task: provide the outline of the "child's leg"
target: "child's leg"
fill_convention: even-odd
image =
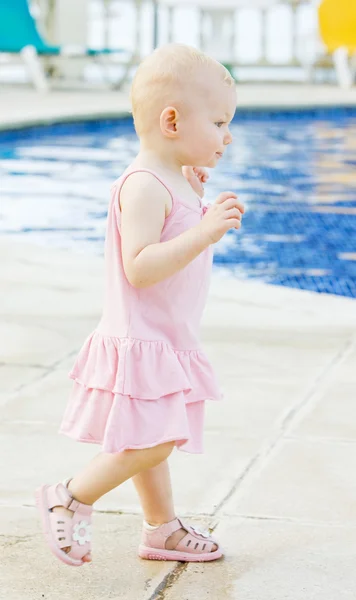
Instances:
[[[73,478],[69,484],[68,488],[75,499],[85,504],[92,504],[105,494],[140,472],[153,467],[165,460],[170,454],[174,446],[175,442],[170,442],[150,448],[138,450],[126,450],[122,452],[113,454],[103,453],[98,454],[81,473]]]
[[[158,465],[139,473],[133,477],[133,481],[140,500],[143,511],[145,521],[154,526],[171,521],[176,517],[173,502],[173,497],[168,462],[169,461],[165,460]]]
[[[171,442],[150,448],[139,450],[128,450],[118,453],[113,454],[103,453],[98,454],[81,473],[72,479],[68,485],[68,489],[75,499],[82,503],[91,505],[102,496],[125,481],[143,470],[151,468],[165,460],[171,452],[174,446],[175,442]],[[73,512],[61,506],[53,508],[53,511],[72,517]],[[83,559],[87,562],[91,560],[90,554]],[[70,547],[63,549],[66,553],[70,551]]]
[[[133,481],[141,502],[145,520],[150,525],[157,526],[171,521],[176,518],[173,502],[173,496],[169,469],[168,460],[166,459],[158,465],[139,473],[133,477]],[[175,549],[180,540],[184,538],[187,532],[186,530],[181,528],[173,533],[168,539],[166,543],[166,549],[171,550]],[[216,550],[217,546],[213,545],[212,551]]]

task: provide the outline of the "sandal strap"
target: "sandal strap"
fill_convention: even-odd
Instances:
[[[65,508],[69,508],[69,506],[72,502],[73,498],[70,494],[67,488],[61,483],[57,483],[57,484],[50,486],[47,491],[47,495],[48,507],[50,510],[57,506],[62,506]]]
[[[182,525],[181,521],[177,518],[167,523],[161,525],[155,529],[149,530],[143,526],[142,543],[145,545],[161,549],[165,549],[166,540],[177,530],[181,529]]]
[[[187,533],[177,545],[176,547],[176,551],[196,553],[198,554],[205,553],[210,553],[214,544],[218,545],[216,541],[212,538],[208,532],[203,532],[193,526],[187,526],[183,525],[184,529],[186,529]]]
[[[165,538],[166,539],[172,535],[175,531],[179,530],[182,526],[181,521],[177,518],[175,518],[175,519],[169,522],[165,523],[161,525],[155,530],[153,531],[159,531],[161,536]]]
[[[49,487],[47,493],[48,509],[51,510],[57,506],[61,506],[74,512],[78,511],[80,509],[81,513],[85,515],[90,515],[92,511],[92,507],[88,505],[82,503],[73,498],[66,486],[62,482],[57,484]]]
[[[202,540],[198,538],[190,533],[187,534],[177,545],[175,549],[176,551],[185,553],[189,552],[190,553],[203,554],[212,552],[213,545],[215,542],[206,539]]]

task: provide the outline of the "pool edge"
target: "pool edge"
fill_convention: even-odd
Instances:
[[[63,115],[59,114],[54,116],[37,117],[32,117],[0,123],[0,132],[8,132],[35,127],[48,126],[59,124],[82,123],[82,122],[99,120],[131,118],[131,111],[121,110],[119,111],[94,112],[71,114],[73,115]]]
[[[65,91],[59,92],[55,90],[43,95],[32,90],[10,90],[0,96],[0,110],[2,117],[0,124],[0,132],[25,129],[31,127],[99,120],[128,118],[132,115],[128,92],[94,92],[89,94],[84,91],[77,92]],[[237,84],[237,115],[242,111],[246,113],[271,112],[289,112],[313,110],[322,110],[349,109],[356,108],[356,87],[346,91],[330,85],[280,84],[253,83],[255,84]]]

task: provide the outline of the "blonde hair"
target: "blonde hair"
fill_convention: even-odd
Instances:
[[[213,69],[220,75],[223,82],[230,86],[234,85],[234,81],[227,69],[219,62],[193,47],[182,44],[170,44],[159,48],[141,62],[134,77],[131,89],[131,98],[132,112],[136,131],[139,136],[145,133],[149,130],[153,120],[158,117],[162,110],[173,101],[177,105],[177,100],[181,97],[180,93],[185,84],[192,85],[192,77],[197,75],[198,69],[208,68]]]

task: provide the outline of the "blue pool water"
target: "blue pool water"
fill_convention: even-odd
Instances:
[[[356,109],[329,109],[287,113],[278,112],[238,113],[232,125],[234,144],[230,146],[223,160],[213,172],[206,190],[206,201],[212,201],[220,191],[232,189],[237,191],[247,209],[241,232],[229,232],[216,248],[215,263],[229,270],[234,277],[255,278],[270,283],[316,291],[356,297]],[[0,226],[2,233],[25,241],[60,247],[68,247],[84,252],[102,253],[110,185],[130,162],[137,151],[138,145],[130,118],[120,120],[38,127],[20,131],[0,133],[0,187],[1,199]]]

